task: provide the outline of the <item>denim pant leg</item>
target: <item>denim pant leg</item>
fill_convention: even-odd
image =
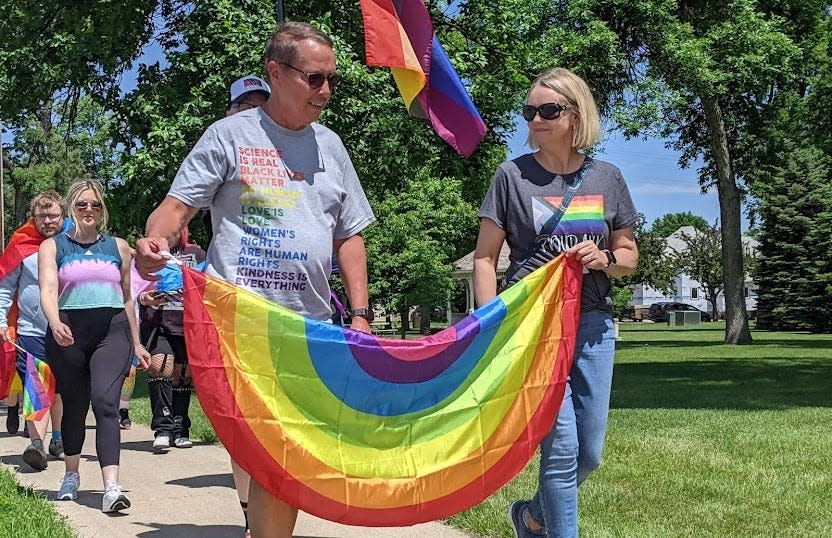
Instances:
[[[541,442],[541,457],[539,489],[529,506],[529,512],[533,519],[545,525],[548,538],[578,537],[578,487],[600,464],[607,423],[615,346],[613,320],[609,313],[593,311],[581,315],[575,359],[568,380],[563,402],[554,427]]]

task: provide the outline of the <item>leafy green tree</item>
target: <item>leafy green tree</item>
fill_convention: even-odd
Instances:
[[[445,305],[452,290],[452,262],[457,250],[454,245],[476,234],[476,216],[474,208],[460,196],[458,180],[418,175],[407,180],[405,187],[397,196],[388,197],[374,208],[379,221],[377,226],[370,227],[365,234],[368,240],[368,257],[373,263],[377,277],[370,281],[371,292],[388,311],[399,314],[403,322],[401,328],[403,337],[409,307],[413,305]]]
[[[674,292],[674,284],[678,269],[671,258],[667,256],[666,249],[667,245],[665,236],[660,235],[651,230],[645,229],[643,214],[634,227],[634,234],[639,252],[639,261],[635,274],[614,281],[615,287],[630,287],[637,284],[645,284],[665,294],[670,294]]]
[[[0,5],[0,70],[0,117],[8,121],[42,109],[49,100],[57,98],[69,104],[64,118],[71,124],[74,120],[77,103],[82,95],[89,95],[104,103],[114,102],[119,96],[120,76],[138,56],[153,33],[153,16],[158,6],[162,13],[181,8],[185,3],[172,0],[149,1],[139,0],[67,2],[26,0],[1,0]]]
[[[716,319],[718,311],[717,306],[717,297],[724,288],[725,275],[721,258],[722,248],[721,239],[722,237],[717,223],[703,231],[697,229],[692,235],[681,231],[680,238],[686,247],[680,251],[674,251],[670,253],[670,258],[679,271],[685,273],[701,285],[705,292],[706,300],[711,304],[711,311]]]
[[[656,219],[650,227],[650,231],[660,237],[668,237],[682,226],[692,226],[696,229],[704,232],[709,229],[708,222],[701,216],[695,215],[690,212],[682,212],[678,213],[666,214]]]
[[[760,213],[763,220],[755,278],[759,286],[758,297],[758,327],[776,330],[794,330],[801,329],[822,332],[832,332],[832,319],[829,315],[829,305],[832,300],[832,258],[829,254],[832,247],[829,233],[832,216],[829,206],[832,189],[829,179],[832,168],[832,156],[815,147],[796,147],[781,154],[781,164],[766,169],[769,182],[759,186],[761,193]]]
[[[726,305],[726,342],[740,344],[751,342],[744,302],[744,278],[740,226],[740,203],[743,193],[742,180],[747,169],[743,165],[743,140],[749,125],[762,117],[780,88],[788,88],[798,83],[799,65],[810,35],[828,15],[826,2],[812,1],[756,2],[752,0],[736,0],[719,3],[691,1],[669,2],[631,2],[627,0],[576,0],[568,4],[568,11],[600,24],[604,31],[612,31],[622,54],[614,76],[627,78],[613,97],[618,110],[615,118],[626,134],[650,133],[673,137],[675,147],[683,151],[680,163],[683,167],[700,155],[706,163],[700,177],[704,187],[716,186],[719,195]]]
[[[827,12],[822,25],[799,20],[792,23],[806,29],[804,59],[800,64],[800,83],[781,88],[772,98],[772,104],[763,118],[750,129],[746,144],[750,148],[746,162],[751,191],[758,201],[760,252],[753,273],[759,285],[757,328],[799,328],[817,331],[830,331],[827,306],[832,298],[828,285],[830,277],[830,239],[827,232],[831,216],[828,209],[830,156],[832,152],[832,56],[832,26]]]
[[[89,178],[101,179],[104,184],[117,175],[118,165],[117,150],[113,144],[109,133],[110,117],[104,113],[102,107],[85,96],[76,105],[76,110],[67,113],[64,101],[47,101],[47,105],[34,114],[21,117],[22,124],[14,126],[12,130],[12,143],[8,149],[4,149],[4,158],[8,159],[9,169],[5,177],[6,219],[6,234],[10,233],[28,217],[28,205],[31,198],[40,191],[50,189],[63,192],[70,183],[78,179]],[[71,124],[65,114],[73,114],[74,120]]]

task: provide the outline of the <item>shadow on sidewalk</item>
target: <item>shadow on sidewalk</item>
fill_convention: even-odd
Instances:
[[[190,488],[220,487],[235,488],[232,475],[231,473],[223,473],[221,474],[215,474],[194,476],[186,478],[171,480],[164,483],[167,484],[182,486]]]
[[[243,526],[222,525],[208,526],[201,526],[190,524],[174,524],[170,525],[154,523],[145,523],[137,522],[137,524],[156,529],[140,533],[135,536],[142,538],[217,538],[242,537],[244,532]]]
[[[20,474],[28,475],[29,474],[36,474],[42,472],[29,467],[29,465],[24,463],[21,455],[9,455],[0,457],[0,463],[14,467],[14,471]],[[63,468],[63,460],[55,458],[50,455],[46,457],[48,466],[59,465],[62,470]],[[98,461],[96,456],[82,454],[80,459],[90,462],[96,462]]]

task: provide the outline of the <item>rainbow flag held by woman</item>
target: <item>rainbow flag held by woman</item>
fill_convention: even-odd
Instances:
[[[347,524],[370,526],[403,526],[444,518],[481,502],[521,471],[555,421],[573,358],[580,309],[581,267],[573,258],[560,257],[534,272],[455,325],[439,333],[414,340],[388,339],[309,319],[208,275],[184,269],[185,334],[189,361],[201,405],[231,457],[263,487],[286,502],[316,516]]]
[[[24,382],[22,414],[25,420],[38,421],[48,412],[54,399],[56,388],[55,378],[46,362],[35,357],[31,353],[26,352],[27,365]]]

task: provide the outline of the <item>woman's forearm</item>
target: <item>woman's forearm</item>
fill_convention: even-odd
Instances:
[[[475,259],[473,265],[473,281],[476,306],[481,306],[485,304],[496,296],[497,288],[497,284],[496,267],[493,261],[485,258]]]

